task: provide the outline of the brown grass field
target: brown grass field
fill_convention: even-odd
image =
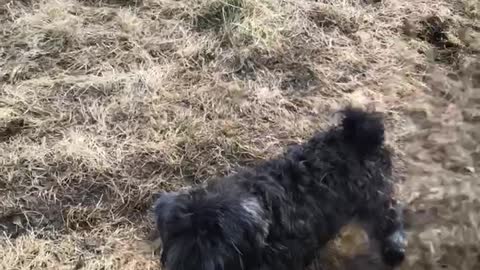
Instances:
[[[156,192],[200,183],[278,154],[289,144],[303,141],[317,129],[327,127],[335,121],[334,112],[348,103],[384,112],[387,118],[389,144],[395,151],[400,196],[408,206],[406,212],[409,240],[408,259],[400,269],[416,270],[452,269],[469,270],[480,268],[480,0],[142,0],[0,0],[0,269],[70,269],[74,270],[159,269],[158,258],[151,240],[152,219],[150,209]],[[380,269],[375,267],[348,267],[347,261],[366,251],[362,232],[352,227],[330,245],[325,261],[331,270],[353,269],[357,270]]]

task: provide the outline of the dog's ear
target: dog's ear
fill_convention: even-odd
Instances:
[[[187,211],[186,206],[187,201],[184,195],[179,192],[166,192],[158,195],[155,205],[154,210],[157,227],[162,238],[165,238],[166,234],[175,233],[191,226],[191,214]]]
[[[166,223],[171,220],[176,211],[178,203],[177,200],[178,192],[163,192],[158,195],[154,208],[154,212],[157,225],[161,235],[163,235],[163,231]]]

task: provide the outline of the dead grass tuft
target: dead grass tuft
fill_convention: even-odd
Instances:
[[[462,5],[464,10],[467,15],[475,20],[478,20],[480,17],[480,5],[477,1],[471,0],[463,0],[461,1],[460,1]]]
[[[199,29],[203,29],[207,30],[210,29],[215,31],[222,30],[222,29],[228,31],[228,28],[233,28],[237,26],[245,19],[246,7],[247,2],[240,0],[231,0],[229,1],[217,1],[213,2],[206,6],[196,20],[196,25]]]
[[[361,18],[353,17],[356,15],[361,15],[361,13],[357,13],[352,10],[344,9],[339,9],[334,5],[323,4],[325,5],[319,5],[310,11],[309,17],[317,26],[326,30],[332,31],[336,29],[340,31],[345,34],[349,34],[354,33],[358,30]],[[356,8],[352,6],[351,9]]]

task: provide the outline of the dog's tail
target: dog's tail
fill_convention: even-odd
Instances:
[[[357,108],[348,107],[342,111],[343,116],[342,125],[344,138],[360,155],[367,155],[381,148],[384,142],[385,132],[383,118],[379,113],[371,112],[367,112]]]

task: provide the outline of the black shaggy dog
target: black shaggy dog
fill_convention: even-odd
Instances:
[[[384,125],[380,115],[352,108],[342,110],[343,118],[341,125],[316,135],[304,144],[293,147],[283,156],[210,183],[205,187],[194,188],[188,191],[162,194],[156,202],[155,211],[157,225],[163,245],[161,261],[166,270],[302,270],[312,262],[317,252],[338,233],[343,226],[355,219],[368,225],[370,236],[380,243],[383,261],[388,265],[395,266],[401,263],[404,258],[406,245],[402,222],[393,194],[391,153],[384,147]]]

